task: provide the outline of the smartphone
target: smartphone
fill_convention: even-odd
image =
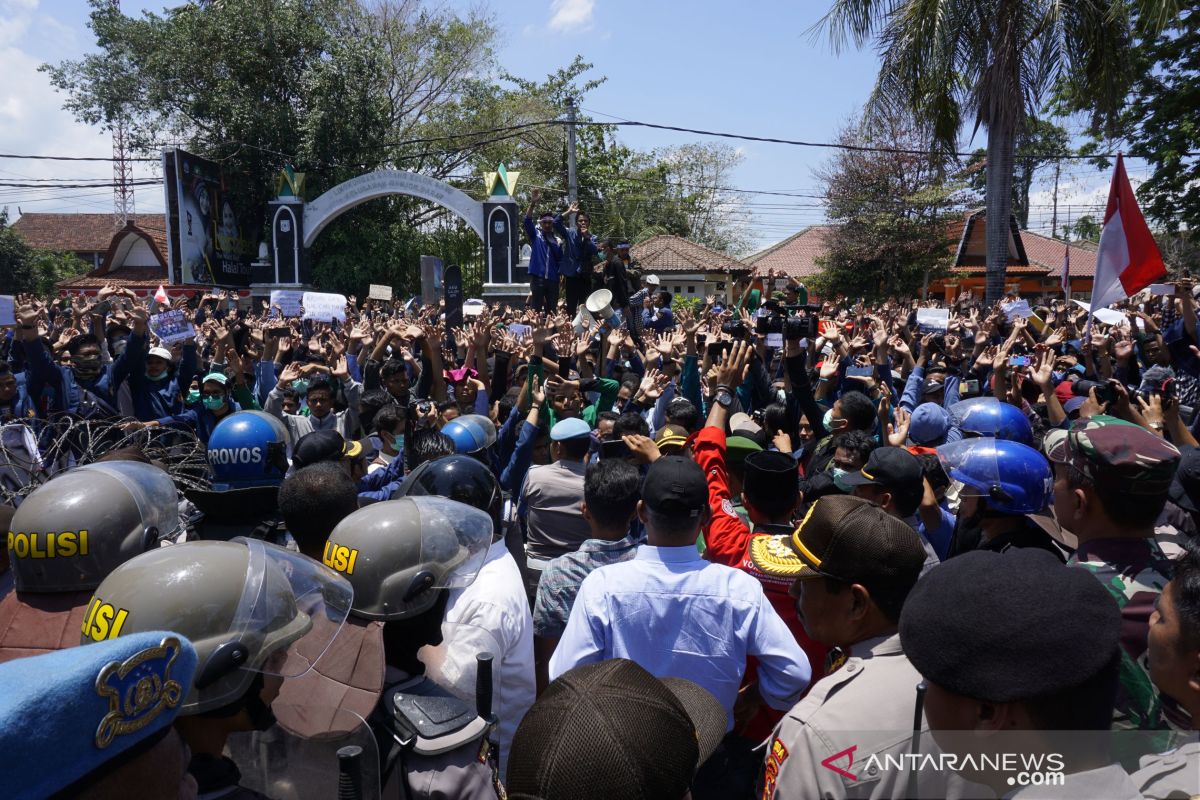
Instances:
[[[980,385],[978,379],[969,379],[963,382],[963,390],[962,394],[971,396],[978,395],[980,390]]]
[[[290,335],[291,329],[286,326],[278,326],[276,327],[267,328],[268,335],[276,337],[282,337]]]
[[[720,358],[724,352],[729,351],[733,343],[727,340],[708,343],[707,348],[708,355],[710,360],[716,360]]]
[[[863,367],[857,366],[852,366],[846,369],[846,377],[872,377],[874,374],[874,368],[870,366]]]
[[[1016,367],[1028,367],[1032,362],[1031,358],[1027,356],[1012,356],[1009,360],[1009,366]]]
[[[600,443],[600,459],[609,459],[626,458],[630,457],[630,453],[626,444],[621,440],[607,440]]]

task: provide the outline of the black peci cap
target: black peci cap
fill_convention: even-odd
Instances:
[[[793,457],[785,453],[774,451],[754,452],[745,458],[744,467],[743,487],[746,494],[763,497],[774,494],[795,496],[799,490],[797,462]]]
[[[946,689],[973,699],[994,702],[1013,702],[1045,697],[1078,686],[1098,674],[1113,660],[1119,646],[1121,615],[1115,601],[1097,578],[1082,568],[1065,566],[1049,553],[1037,548],[1016,548],[1004,553],[976,550],[947,560],[922,577],[910,593],[901,614],[899,630],[904,651],[916,669],[929,680]]]
[[[648,470],[642,487],[642,498],[648,508],[655,513],[698,517],[708,504],[708,486],[703,470],[694,462],[681,456],[663,456],[653,463]]]

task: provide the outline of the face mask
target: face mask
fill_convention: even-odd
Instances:
[[[120,356],[125,352],[128,342],[126,338],[121,338],[112,342],[111,349],[115,357],[116,356]]]
[[[848,471],[838,467],[834,467],[831,471],[834,484],[841,492],[848,494],[853,493],[853,487],[843,481],[848,474]]]
[[[1066,373],[1062,371],[1052,371],[1052,377],[1054,382],[1057,383],[1061,382],[1066,376]]]
[[[76,378],[83,380],[91,380],[96,378],[101,372],[101,365],[99,357],[82,359],[82,358],[73,359],[72,370]]]
[[[195,389],[188,391],[186,399],[186,404],[194,404],[200,401],[200,391]]]
[[[776,392],[776,398],[779,403],[786,404],[787,400],[786,391],[783,389],[778,389]]]
[[[296,394],[302,395],[306,394],[309,385],[307,379],[297,379],[292,382],[292,389],[298,393]]]
[[[161,374],[157,376],[153,376],[147,371],[144,376],[149,380],[157,382],[165,380],[169,377],[167,370]]]
[[[215,411],[221,409],[225,404],[225,399],[222,397],[217,397],[205,396],[203,400],[204,407],[209,410]]]

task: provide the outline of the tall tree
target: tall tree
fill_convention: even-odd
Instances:
[[[839,294],[858,297],[917,296],[932,278],[941,276],[952,262],[951,222],[959,218],[973,194],[960,182],[945,178],[957,165],[951,157],[932,158],[906,151],[919,150],[927,138],[925,130],[909,122],[893,119],[869,125],[852,122],[839,133],[838,142],[848,147],[839,151],[814,175],[823,187],[827,216],[833,224],[824,235],[826,254],[818,260],[823,270],[812,283],[812,288],[824,297]]]
[[[1013,159],[1017,135],[1026,117],[1042,108],[1051,89],[1060,82],[1072,88],[1098,118],[1110,118],[1117,112],[1133,77],[1128,60],[1136,26],[1145,31],[1159,31],[1177,14],[1178,0],[944,0],[938,3],[927,0],[837,0],[819,25],[830,34],[836,50],[849,41],[860,47],[874,39],[882,62],[868,109],[875,117],[903,109],[931,124],[934,146],[954,150],[965,122],[987,131],[986,204],[987,226],[987,300],[992,303],[1003,296],[1008,249],[1008,222],[1012,208]]]
[[[1065,129],[1051,121],[1028,116],[1017,136],[1014,153],[1014,175],[1012,187],[1012,213],[1021,229],[1028,228],[1029,212],[1029,196],[1035,176],[1039,169],[1053,167],[1055,159],[1069,152],[1069,136]],[[980,148],[973,152],[967,168],[970,175],[970,188],[983,192],[986,188],[986,149]]]
[[[1127,104],[1118,116],[1106,119],[1092,118],[1089,132],[1093,139],[1090,149],[1102,148],[1109,152],[1124,145],[1128,155],[1146,159],[1154,171],[1137,189],[1145,213],[1168,231],[1200,229],[1200,132],[1196,119],[1200,101],[1200,11],[1194,5],[1181,13],[1177,21],[1166,30],[1141,36],[1130,54],[1131,66],[1137,76],[1131,88]],[[1087,99],[1067,90],[1063,99],[1064,110],[1071,111],[1087,108]]]

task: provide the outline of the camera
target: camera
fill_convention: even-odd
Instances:
[[[806,338],[815,339],[818,335],[817,324],[818,318],[811,315],[789,317],[786,321],[784,329],[784,339],[794,341]]]
[[[722,333],[728,334],[736,339],[744,339],[748,337],[749,332],[743,321],[739,320],[722,323],[721,328]]]
[[[1077,380],[1072,385],[1072,393],[1076,396],[1088,397],[1092,389],[1095,389],[1097,402],[1105,403],[1113,403],[1116,399],[1116,395],[1115,391],[1110,383],[1085,380]]]
[[[756,321],[756,333],[761,334],[773,334],[783,333],[785,320],[780,314],[773,313],[768,315],[759,316]]]

